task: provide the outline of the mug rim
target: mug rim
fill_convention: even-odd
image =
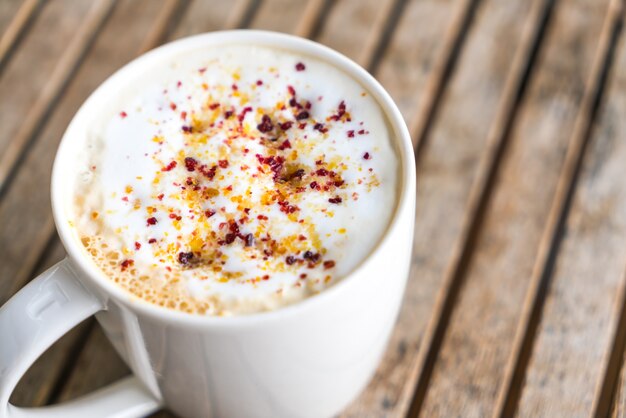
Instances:
[[[416,179],[414,155],[410,134],[401,113],[392,98],[377,80],[358,64],[339,52],[316,42],[296,36],[272,31],[239,29],[204,33],[169,42],[137,57],[118,69],[95,89],[84,102],[68,124],[57,150],[52,171],[51,186],[51,196],[54,221],[61,240],[73,265],[82,270],[80,276],[87,276],[107,298],[112,298],[132,310],[136,310],[159,321],[172,322],[182,325],[223,326],[249,325],[257,322],[279,319],[302,312],[320,305],[341,293],[350,292],[362,274],[401,227],[399,220],[400,214],[409,209],[414,196]],[[400,183],[395,209],[385,232],[367,256],[352,270],[334,284],[317,294],[291,304],[271,310],[242,315],[222,316],[192,314],[150,303],[132,294],[116,284],[89,258],[70,225],[70,218],[66,212],[66,190],[62,187],[65,174],[63,163],[64,157],[70,150],[73,137],[83,131],[82,121],[87,119],[94,105],[99,101],[106,100],[107,91],[116,91],[115,85],[124,83],[129,78],[146,71],[146,67],[153,62],[160,62],[180,52],[204,46],[228,45],[229,44],[246,44],[277,48],[310,56],[333,65],[361,84],[376,100],[385,115],[391,131],[400,166]]]

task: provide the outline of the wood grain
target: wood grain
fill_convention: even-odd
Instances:
[[[342,416],[512,416],[519,401],[519,416],[601,416],[626,417],[626,368],[624,364],[626,337],[626,187],[616,180],[625,177],[624,123],[626,43],[622,34],[595,127],[589,130],[603,84],[603,74],[623,12],[623,0],[532,0],[524,2],[491,0],[232,0],[130,0],[85,2],[25,0],[0,0],[0,165],[0,305],[36,273],[62,257],[64,251],[55,234],[49,207],[49,173],[54,151],[67,124],[82,101],[105,77],[141,52],[170,39],[218,29],[248,27],[289,32],[317,39],[369,68],[392,94],[411,127],[418,165],[416,236],[412,270],[402,311],[387,352],[371,384]],[[26,374],[11,400],[20,405],[40,405],[75,398],[130,373],[93,319],[87,321],[57,342]],[[173,417],[163,410],[152,417]]]
[[[0,134],[0,160],[9,161],[6,151],[10,144],[26,143],[27,130],[34,130],[34,126],[26,126],[24,117],[39,128],[41,122],[32,110],[37,107],[42,110],[37,112],[41,117],[46,103],[51,104],[51,97],[44,101],[38,95],[43,91],[60,90],[60,85],[50,87],[49,76],[58,66],[64,51],[63,46],[71,42],[75,27],[80,27],[80,22],[89,15],[89,7],[84,3],[71,8],[73,2],[61,0],[49,4],[45,7],[22,43],[19,53],[15,55],[0,79],[0,97],[12,99],[0,101],[0,124],[3,128]],[[22,286],[47,242],[51,229],[49,206],[45,199],[39,214],[34,214],[33,203],[20,187],[0,193],[0,219],[6,222],[16,219],[15,223],[5,225],[0,232],[0,277],[12,279],[0,281],[0,304],[11,295]],[[30,178],[42,187],[49,188],[49,172],[42,172],[40,179],[35,179],[31,174]],[[63,27],[58,31],[56,40],[51,40],[50,31],[60,22]],[[103,2],[95,3],[93,10],[100,11]],[[8,172],[7,166],[0,166],[0,171]],[[31,64],[36,58],[39,63],[37,67]],[[20,154],[21,150],[15,149],[13,155]],[[35,216],[35,221],[26,217],[29,215]],[[42,223],[36,223],[38,219],[43,219]],[[21,140],[19,132],[24,132]],[[47,190],[42,196],[47,197]],[[46,157],[51,160],[52,155]],[[26,229],[21,228],[26,224]]]
[[[422,410],[423,416],[487,416],[493,413],[494,402],[508,356],[541,235],[548,213],[574,123],[591,69],[607,9],[607,2],[586,1],[569,1],[558,4],[525,97],[519,108],[516,122],[493,187],[492,197],[484,210],[483,225],[475,241],[473,255],[467,265],[458,299],[455,304]]]
[[[78,4],[68,0],[59,0],[46,3],[41,15],[25,40],[17,56],[11,62],[0,82],[0,96],[13,98],[13,100],[3,100],[0,105],[0,125],[4,128],[0,136],[0,192],[8,179],[26,148],[62,91],[102,23],[108,15],[113,5],[113,0],[99,0],[92,3],[82,2]],[[59,35],[54,37],[49,36],[52,29]],[[34,61],[38,62],[37,66],[32,65]],[[64,29],[56,30],[60,26]]]
[[[617,333],[622,333],[617,324],[623,326],[626,252],[624,205],[626,198],[626,187],[616,179],[623,178],[623,157],[626,149],[620,135],[624,129],[619,113],[624,107],[624,79],[618,70],[626,61],[626,50],[623,39],[613,68],[614,74],[609,84],[607,101],[603,107],[586,156],[571,209],[565,225],[562,245],[547,292],[544,311],[538,329],[518,411],[518,416],[531,416],[551,414],[575,416],[606,416],[612,387],[606,376],[613,372],[612,351]],[[621,20],[623,11],[617,11]]]
[[[598,42],[597,48],[586,84],[585,92],[580,104],[563,164],[539,244],[527,290],[522,306],[520,318],[512,345],[513,348],[504,370],[504,383],[500,386],[493,417],[506,417],[512,415],[517,405],[521,385],[531,352],[531,346],[535,337],[537,325],[545,299],[546,287],[549,283],[554,258],[559,250],[562,236],[563,222],[571,205],[571,197],[575,187],[581,163],[590,134],[590,130],[595,116],[598,102],[602,96],[606,75],[611,65],[615,42],[620,30],[623,17],[623,8],[620,0],[611,0]],[[611,372],[603,373],[605,378],[596,400],[601,400],[607,405],[610,389],[603,387],[614,383],[615,378]],[[619,354],[611,354],[611,361],[618,361]]]

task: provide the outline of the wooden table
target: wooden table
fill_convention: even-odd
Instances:
[[[400,317],[384,360],[369,387],[343,414],[355,417],[457,417],[544,416],[549,417],[626,416],[626,369],[622,367],[626,337],[626,33],[621,29],[624,7],[620,0],[375,0],[358,1],[292,0],[187,1],[183,0],[0,0],[0,305],[36,274],[65,256],[52,222],[49,198],[50,169],[57,144],[76,109],[104,78],[140,53],[165,41],[200,32],[243,27],[270,29],[310,37],[346,54],[374,73],[397,101],[412,131],[417,163],[417,210],[413,267]],[[66,400],[89,392],[128,373],[93,320],[88,320],[55,344],[28,372],[11,399],[18,405],[42,405]]]

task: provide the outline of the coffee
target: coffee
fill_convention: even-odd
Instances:
[[[383,112],[374,98],[358,83],[335,67],[307,56],[270,48],[235,44],[226,47],[203,49],[169,60],[127,88],[94,122],[76,166],[73,225],[93,260],[108,277],[130,293],[150,303],[192,313],[216,315],[237,315],[275,309],[323,291],[358,266],[372,251],[385,232],[395,208],[398,183],[398,161]]]

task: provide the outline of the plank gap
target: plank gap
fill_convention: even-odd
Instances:
[[[296,29],[294,33],[298,36],[314,39],[319,35],[327,16],[328,16],[332,7],[336,3],[332,0],[309,0]]]
[[[532,352],[532,347],[541,318],[547,292],[556,263],[559,250],[564,234],[565,221],[570,210],[585,151],[591,135],[593,125],[604,94],[607,78],[621,28],[622,11],[616,12],[616,7],[611,7],[607,16],[583,100],[574,125],[573,138],[569,145],[553,201],[538,251],[537,261],[534,267],[518,330],[514,339],[514,349],[506,368],[504,381],[501,391],[498,395],[494,417],[504,418],[515,414],[522,392],[522,385]]]
[[[173,29],[177,26],[185,11],[190,1],[182,0],[167,0],[165,7],[162,8],[153,25],[151,31],[146,35],[147,36],[139,49],[138,56],[162,44]]]
[[[235,11],[232,14],[225,26],[225,29],[242,29],[248,27],[252,21],[258,9],[259,9],[261,0],[242,0],[237,3]]]
[[[382,19],[380,24],[372,30],[374,36],[369,40],[365,49],[365,53],[360,60],[362,64],[370,73],[375,74],[382,59],[385,51],[390,41],[405,8],[407,0],[396,0],[388,3],[386,9],[381,13]]]
[[[0,38],[0,76],[6,64],[35,19],[42,7],[42,0],[26,0],[21,6]]]

